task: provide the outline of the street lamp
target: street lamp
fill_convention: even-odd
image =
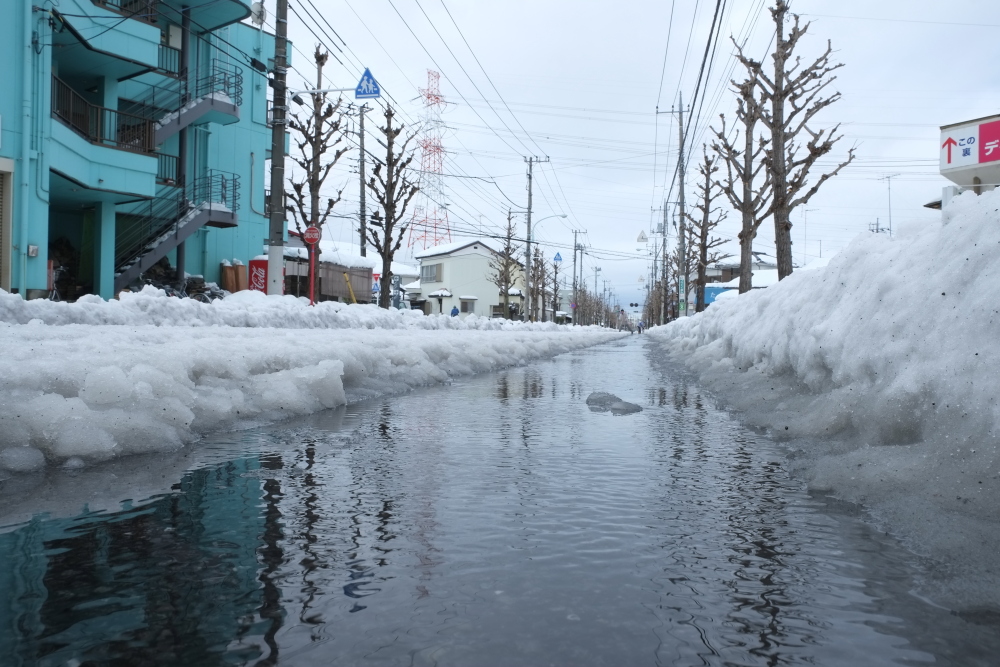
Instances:
[[[532,260],[531,253],[532,234],[530,214],[530,206],[527,221],[526,255],[525,274],[525,282],[527,294],[527,316],[526,321],[531,321],[532,307],[532,296],[530,279],[531,273],[531,264]],[[544,220],[554,217],[566,218],[567,214],[554,214],[538,220],[536,224]]]
[[[289,91],[292,101],[300,105],[304,104],[304,100],[299,96],[302,94],[315,94],[331,92],[347,92],[354,91],[356,88],[328,88],[326,89],[316,89],[293,91]]]

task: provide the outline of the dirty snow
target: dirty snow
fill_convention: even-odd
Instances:
[[[954,200],[945,211],[945,222],[904,225],[895,238],[865,233],[822,268],[795,273],[777,285],[716,303],[704,313],[649,331],[675,360],[685,362],[720,399],[750,424],[767,429],[776,439],[789,441],[797,467],[814,490],[862,504],[875,520],[907,540],[913,548],[972,575],[966,589],[952,581],[949,593],[992,604],[1000,604],[1000,578],[995,557],[1000,548],[1000,471],[998,386],[1000,369],[997,334],[1000,329],[1000,305],[988,285],[1000,284],[1000,190],[977,197],[970,192]]]

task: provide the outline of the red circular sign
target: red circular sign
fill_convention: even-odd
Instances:
[[[303,235],[303,239],[306,243],[313,244],[318,243],[321,237],[321,232],[319,228],[311,226],[304,231]]]

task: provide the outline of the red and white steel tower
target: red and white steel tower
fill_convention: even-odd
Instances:
[[[444,192],[443,176],[444,152],[441,139],[443,127],[442,113],[445,103],[439,85],[440,73],[428,69],[428,87],[419,91],[424,101],[424,129],[418,143],[421,149],[421,165],[420,188],[409,227],[408,247],[424,249],[452,241]]]

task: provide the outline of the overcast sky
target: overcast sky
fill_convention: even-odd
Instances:
[[[669,112],[683,93],[686,105],[693,95],[716,0],[597,1],[569,0],[293,0],[288,29],[295,45],[292,87],[313,76],[310,58],[319,37],[343,64],[331,60],[327,70],[330,87],[355,86],[363,67],[370,68],[388,100],[399,106],[403,119],[416,124],[424,113],[419,90],[426,87],[428,68],[441,72],[440,89],[445,98],[445,182],[453,239],[499,232],[508,207],[524,210],[527,203],[525,155],[550,158],[535,170],[534,220],[561,213],[540,223],[536,235],[549,257],[560,251],[570,263],[573,229],[586,230],[580,239],[589,247],[584,270],[591,288],[597,266],[623,303],[640,300],[649,264],[637,236],[660,220],[663,199],[677,199],[671,183],[677,160],[677,121]],[[795,263],[835,253],[877,220],[888,225],[890,175],[893,225],[934,222],[940,213],[923,208],[948,183],[937,174],[939,126],[999,112],[994,33],[1000,29],[1000,3],[964,0],[946,3],[930,0],[792,0],[792,10],[812,24],[798,51],[809,62],[832,40],[836,62],[844,63],[833,86],[844,98],[822,114],[818,127],[841,123],[843,138],[822,166],[829,168],[855,146],[858,159],[792,215]],[[774,30],[766,0],[727,0],[724,4],[722,36],[710,68],[694,144],[709,140],[704,127],[734,109],[728,79],[741,76],[728,36],[736,36],[757,59],[766,55]],[[346,188],[337,214],[357,215],[358,191],[354,150],[330,178],[330,189]],[[327,231],[341,241],[353,240],[351,219],[339,218]],[[773,256],[773,233],[767,221],[754,248]],[[739,223],[734,213],[719,227],[722,236],[735,238]],[[267,0],[268,24],[273,27],[273,0]],[[377,110],[369,114],[369,127],[382,120]]]

